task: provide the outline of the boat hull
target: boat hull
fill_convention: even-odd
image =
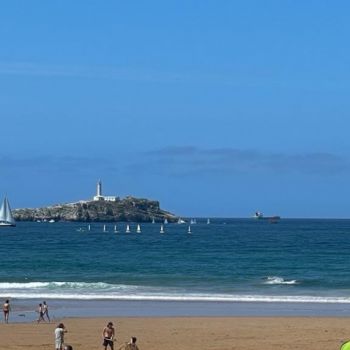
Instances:
[[[15,224],[1,222],[0,223],[0,227],[14,227],[17,225]]]

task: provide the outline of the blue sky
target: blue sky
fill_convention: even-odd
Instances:
[[[209,216],[248,217],[256,210],[285,217],[348,217],[350,163],[349,112],[350,62],[348,1],[154,1],[132,2],[110,1],[2,1],[0,15],[0,99],[1,132],[0,143],[0,194],[7,194],[13,207],[34,207],[89,198],[94,194],[96,181],[102,178],[105,194],[125,196],[130,195],[160,200],[162,208],[184,216]]]

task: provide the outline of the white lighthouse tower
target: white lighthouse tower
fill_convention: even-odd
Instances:
[[[95,196],[100,197],[102,196],[102,183],[100,179],[97,183],[97,195]]]
[[[102,200],[104,199],[102,195],[102,183],[100,179],[97,183],[97,187],[96,194],[93,198],[95,201]]]
[[[96,194],[93,198],[94,201],[99,201],[103,200],[108,201],[113,201],[113,202],[117,200],[117,197],[115,196],[103,196],[102,193],[102,183],[100,179],[97,183],[97,187]]]

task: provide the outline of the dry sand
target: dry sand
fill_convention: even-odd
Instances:
[[[85,350],[102,349],[101,331],[108,321],[112,321],[116,326],[117,341],[114,349],[118,349],[121,344],[129,340],[130,336],[137,336],[140,350],[196,349],[200,350],[211,349],[224,350],[229,349],[252,350],[262,349],[267,350],[300,349],[317,350],[321,349],[328,350],[339,349],[342,341],[350,339],[350,318],[311,317],[212,317],[208,318],[194,317],[146,318],[73,318],[60,320],[67,326],[66,343],[72,345],[75,350]],[[0,349],[9,350],[27,349],[54,350],[54,330],[57,322],[50,324],[0,324]]]

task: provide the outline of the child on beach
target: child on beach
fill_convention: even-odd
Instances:
[[[105,328],[104,328],[102,333],[103,341],[103,345],[105,350],[107,350],[108,345],[109,346],[111,350],[114,350],[114,340],[115,332],[112,321],[111,323],[110,321]]]
[[[8,301],[7,299],[3,305],[4,321],[6,323],[8,323],[9,318],[9,314],[11,309],[10,305],[9,300]]]
[[[130,342],[128,343],[123,344],[119,349],[120,350],[139,350],[138,346],[136,344],[137,338],[135,337],[131,337]]]
[[[67,331],[63,323],[59,323],[61,324],[58,324],[54,332],[55,334],[55,349],[58,350],[62,350],[63,345],[64,341],[64,333],[68,332]]]

